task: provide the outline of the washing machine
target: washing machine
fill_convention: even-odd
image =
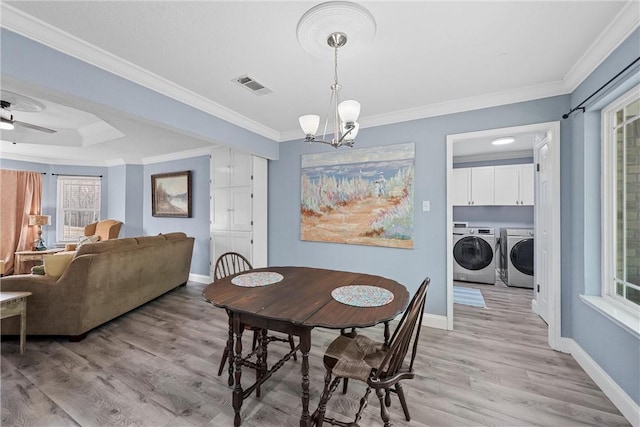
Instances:
[[[524,229],[518,229],[502,228],[500,232],[501,262],[501,277],[506,286],[529,288],[534,288],[534,230],[526,228]]]
[[[454,228],[453,233],[453,279],[456,281],[464,281],[491,284],[495,284],[496,275],[495,270],[495,255],[496,237],[493,228],[478,228],[471,227],[467,228]]]

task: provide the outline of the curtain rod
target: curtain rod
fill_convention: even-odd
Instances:
[[[582,110],[583,114],[585,111],[585,107],[582,106],[590,99],[607,86],[622,74],[630,68],[637,62],[640,60],[640,57],[638,57],[621,71],[604,84],[583,101],[577,106],[573,108],[567,113],[562,116],[563,119],[567,119],[571,114],[578,110]]]
[[[82,175],[64,174],[60,174],[52,173],[52,176],[59,176],[78,177],[96,177],[101,178],[104,176],[102,175]]]

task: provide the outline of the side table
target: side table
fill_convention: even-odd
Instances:
[[[42,262],[44,255],[57,253],[65,250],[62,248],[55,248],[42,251],[23,251],[15,252],[15,274],[20,274],[29,273],[29,271],[24,271],[24,263],[28,261],[38,261]]]
[[[20,316],[20,354],[24,353],[26,334],[26,298],[33,294],[30,292],[0,292],[0,319],[15,316]]]

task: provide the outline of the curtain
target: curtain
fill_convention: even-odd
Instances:
[[[37,227],[28,227],[28,218],[30,214],[41,214],[42,188],[42,175],[38,172],[7,170],[1,169],[0,175],[0,261],[4,261],[4,274],[11,274],[14,269],[14,252],[25,250],[31,250],[37,237]]]

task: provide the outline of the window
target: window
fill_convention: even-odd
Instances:
[[[640,86],[635,88],[608,106],[603,112],[603,170],[602,174],[603,206],[603,296],[607,296],[637,309],[640,305]]]
[[[57,182],[57,192],[58,202],[56,226],[58,241],[64,242],[77,241],[79,237],[84,235],[84,227],[99,220],[100,216],[101,186],[101,179],[96,177],[72,176],[59,176]]]

